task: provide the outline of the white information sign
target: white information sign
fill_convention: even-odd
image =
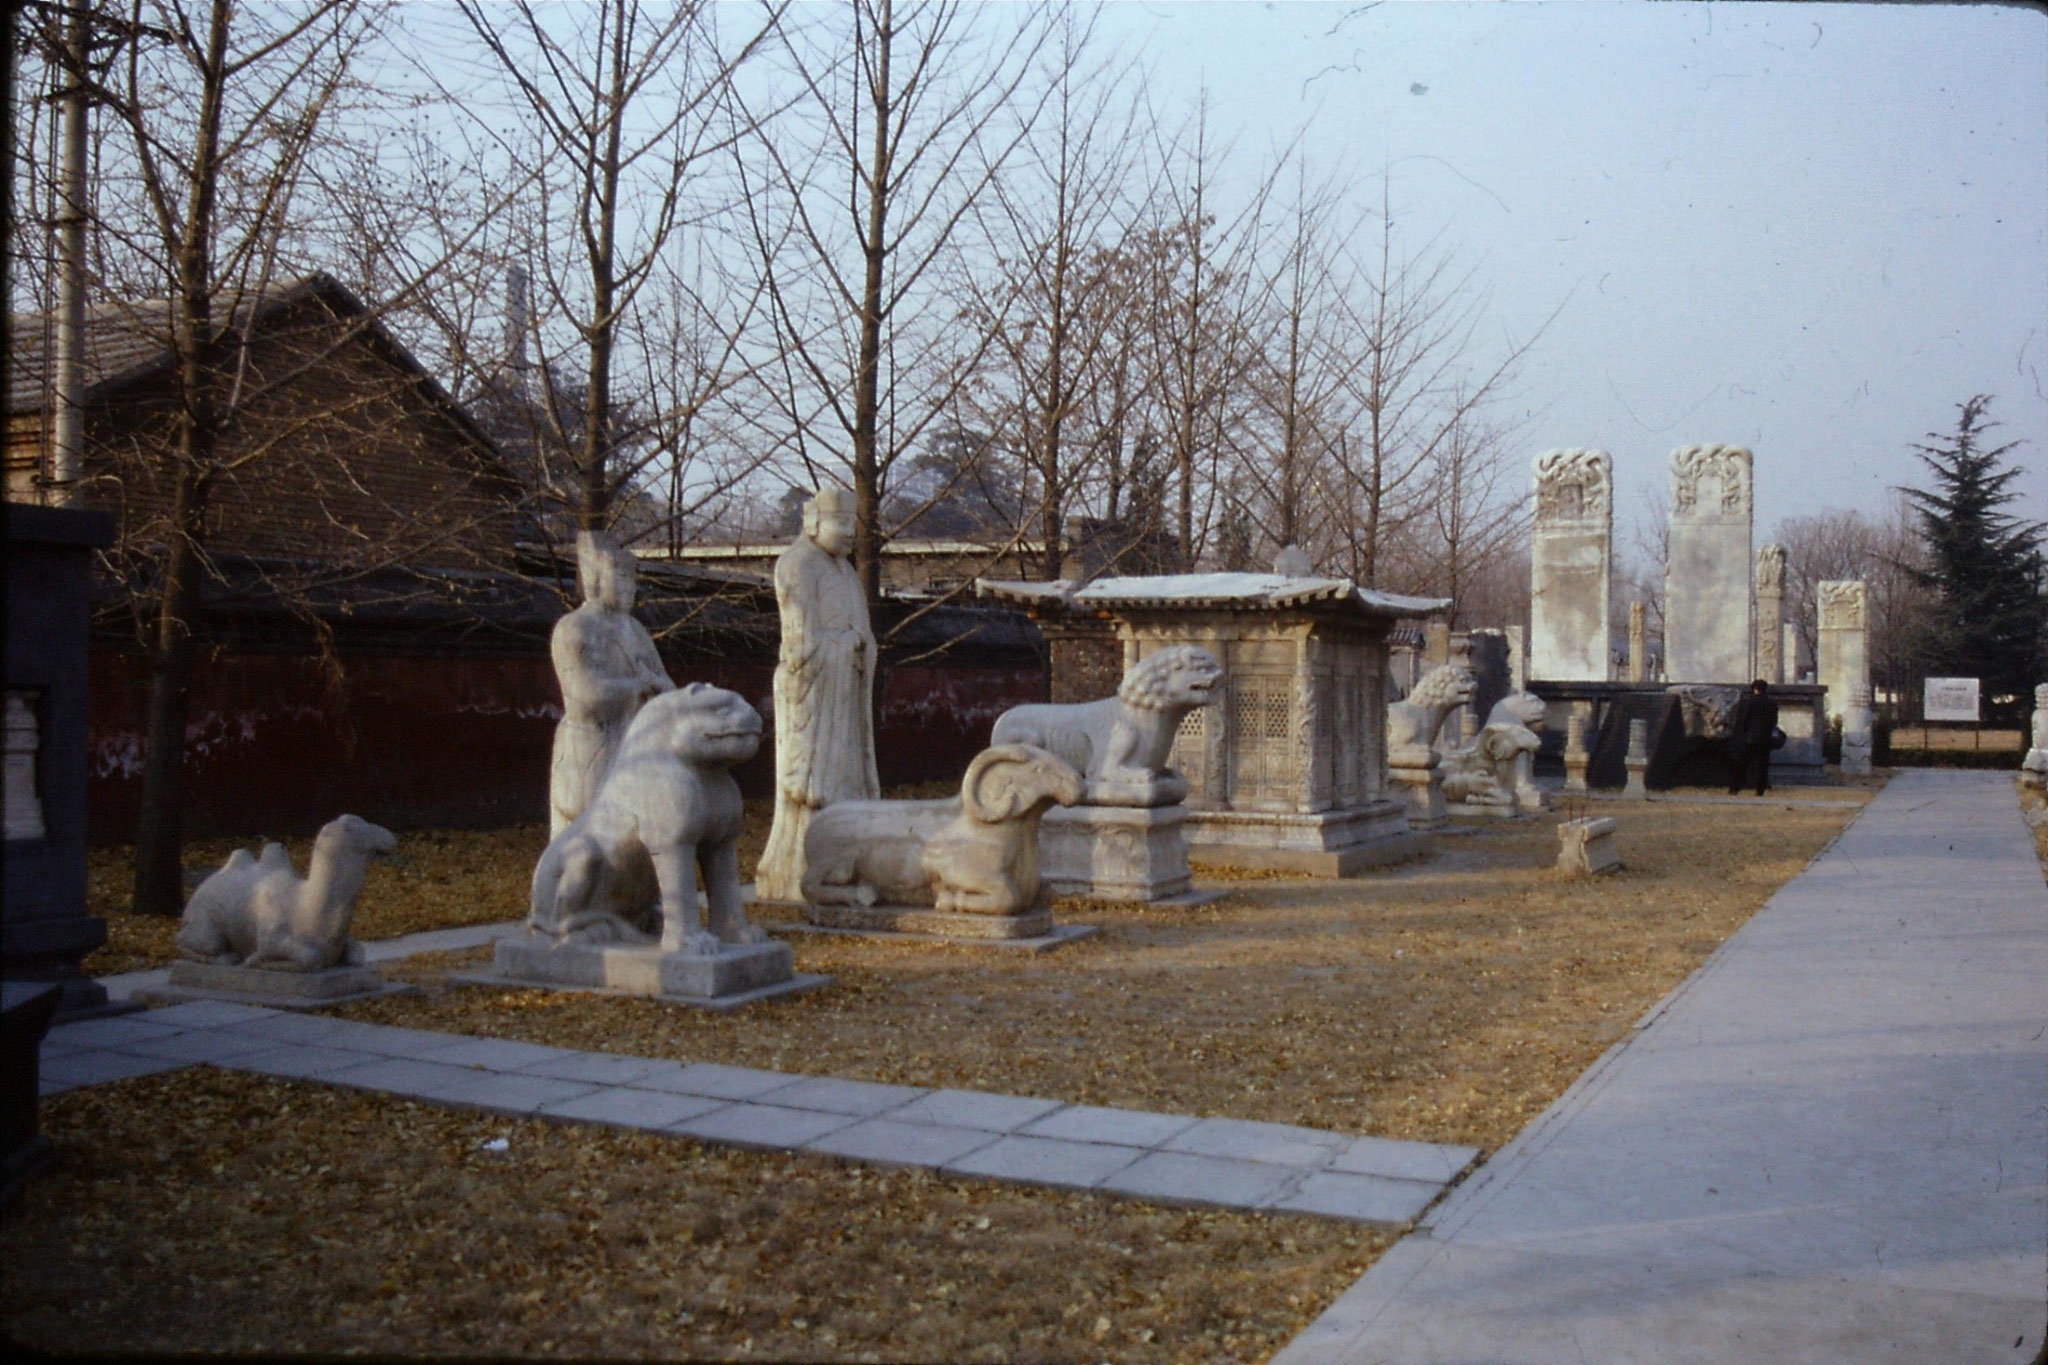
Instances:
[[[1980,720],[1980,680],[1976,678],[1943,678],[1927,677],[1925,681],[1924,717],[1927,721],[1976,722]]]

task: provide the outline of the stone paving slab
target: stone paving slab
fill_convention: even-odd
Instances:
[[[1269,1206],[1275,1210],[1310,1213],[1362,1221],[1408,1223],[1419,1217],[1444,1187],[1441,1183],[1326,1171],[1310,1171],[1295,1188],[1275,1198]]]
[[[452,1035],[445,1043],[426,1047],[416,1055],[419,1059],[496,1071],[516,1071],[578,1055],[573,1050],[513,1040]]]
[[[801,1147],[827,1134],[860,1121],[853,1116],[810,1109],[791,1109],[765,1104],[734,1103],[675,1124],[667,1130],[711,1141],[759,1149],[777,1150]]]
[[[767,1093],[766,1098],[779,1106],[800,1109],[810,1109],[864,1117],[877,1115],[899,1107],[930,1092],[916,1087],[882,1084],[826,1077],[807,1077]]]
[[[1164,1150],[1248,1160],[1288,1166],[1317,1166],[1329,1161],[1349,1141],[1344,1134],[1283,1124],[1225,1118],[1204,1118],[1160,1143]]]
[[[596,1085],[630,1085],[661,1070],[668,1064],[659,1059],[613,1054],[567,1052],[563,1055],[543,1058],[518,1068],[522,1074],[583,1082]]]
[[[794,1078],[786,1073],[712,1063],[688,1063],[680,1066],[672,1076],[658,1073],[635,1082],[636,1087],[666,1090],[730,1100],[754,1099],[789,1085]]]
[[[1198,1122],[1196,1116],[1159,1114],[1102,1107],[1077,1105],[1067,1107],[1027,1125],[1019,1131],[1025,1135],[1146,1148],[1161,1144]]]
[[[2040,865],[2005,773],[1902,771],[1832,845],[1494,1159],[1456,1189],[1276,1359],[1276,1365],[1637,1362],[1916,1365],[1920,1362],[2039,1361],[2048,1313],[2048,905]]]
[[[102,1084],[134,1077],[181,1069],[190,1063],[171,1059],[146,1057],[106,1051],[92,1051],[67,1054],[44,1058],[40,1063],[38,1075],[39,1094],[47,1096],[75,1088]]]
[[[1062,1102],[1035,1098],[948,1089],[934,1092],[912,1101],[893,1112],[890,1116],[898,1121],[949,1125],[1001,1133],[1011,1132],[1062,1107]]]
[[[231,1068],[274,1076],[303,1079],[319,1079],[335,1072],[362,1065],[368,1060],[365,1053],[302,1043],[281,1045],[233,1057]]]
[[[572,1119],[621,1127],[643,1129],[665,1129],[725,1106],[725,1101],[700,1096],[620,1087],[589,1089],[580,1095],[543,1105],[538,1112],[548,1117]]]
[[[1142,1159],[1144,1151],[1132,1147],[1023,1136],[1012,1134],[944,1165],[947,1174],[978,1176],[1024,1183],[1079,1189],[1095,1189],[1109,1177]]]
[[[883,1165],[942,1167],[996,1141],[998,1136],[982,1129],[923,1123],[905,1123],[882,1118],[869,1119],[833,1131],[804,1144],[807,1150]]]
[[[1168,1152],[1154,1151],[1105,1178],[1095,1188],[1168,1203],[1189,1204],[1224,1204],[1237,1207],[1262,1208],[1289,1192],[1302,1177],[1297,1170],[1260,1162]]]

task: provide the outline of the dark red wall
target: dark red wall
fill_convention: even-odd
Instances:
[[[187,734],[185,825],[188,836],[307,833],[345,810],[394,828],[489,826],[544,821],[549,757],[560,697],[546,657],[499,657],[349,654],[335,676],[315,658],[295,654],[215,652],[197,661]],[[955,779],[985,744],[995,717],[1010,705],[1045,699],[1041,669],[964,662],[886,667],[878,709],[878,759],[884,783]],[[139,801],[149,680],[146,662],[132,654],[96,647],[90,662],[88,832],[95,843],[132,841]],[[669,663],[678,681],[707,681],[736,690],[767,715],[773,665],[726,659],[711,663]],[[737,773],[749,795],[772,791],[772,744]]]

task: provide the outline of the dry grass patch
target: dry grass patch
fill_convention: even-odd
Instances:
[[[685,1139],[439,1109],[400,1099],[200,1069],[58,1096],[44,1104],[45,1126],[64,1153],[0,1230],[0,1321],[13,1342],[61,1354],[333,1354],[906,1361],[1214,1361],[1262,1359],[1309,1322],[1392,1240],[1387,1232],[1307,1218],[1192,1210],[702,1146]]]
[[[1144,909],[1067,901],[1061,919],[1098,925],[1102,933],[1049,954],[796,933],[798,969],[833,975],[833,988],[718,1016],[655,1000],[518,989],[455,987],[349,1007],[353,1018],[592,1050],[718,1062],[897,1083],[1027,1094],[1079,1103],[1259,1119],[1490,1148],[1503,1144],[1829,841],[1855,811],[1803,801],[1792,804],[1599,804],[1618,819],[1625,872],[1590,882],[1561,881],[1551,870],[1557,846],[1552,818],[1512,823],[1440,838],[1434,860],[1352,880],[1233,882],[1223,900],[1203,907]]]

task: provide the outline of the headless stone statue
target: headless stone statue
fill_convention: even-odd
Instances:
[[[585,602],[558,622],[551,638],[551,655],[563,696],[564,715],[555,733],[550,778],[550,836],[558,835],[591,803],[632,719],[646,700],[673,688],[648,631],[631,615],[637,585],[633,558],[605,533],[585,532],[577,536],[579,579]]]
[[[860,581],[848,559],[854,536],[853,500],[846,490],[825,487],[805,506],[803,534],[778,559],[774,575],[781,620],[781,644],[773,685],[777,789],[773,826],[755,878],[757,898],[794,903],[802,898],[806,833],[814,813],[839,800],[872,800],[879,796],[872,714],[876,646]]]

